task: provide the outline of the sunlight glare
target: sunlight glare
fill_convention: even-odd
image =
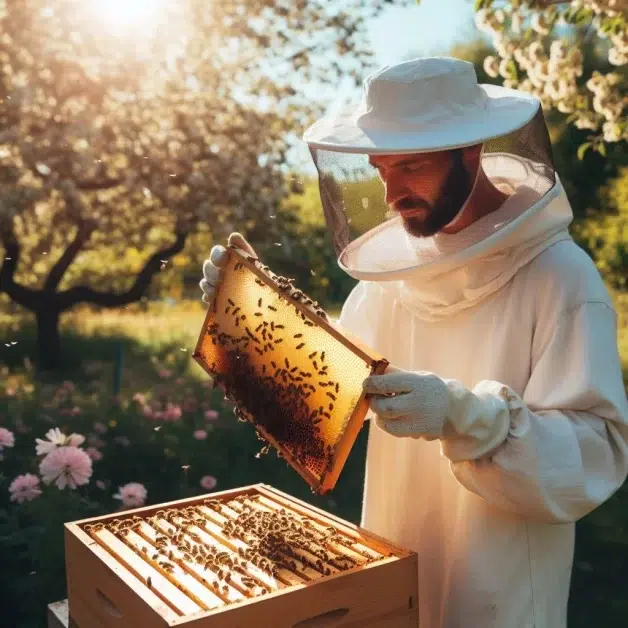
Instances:
[[[98,15],[111,26],[116,26],[120,27],[134,25],[138,25],[151,20],[159,10],[160,0],[93,0],[94,6]]]

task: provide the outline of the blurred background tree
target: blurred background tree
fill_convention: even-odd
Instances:
[[[475,0],[476,22],[479,29],[489,34],[497,54],[484,57],[484,69],[491,77],[500,78],[505,86],[531,93],[539,98],[546,110],[555,109],[568,117],[566,121],[580,129],[593,131],[579,149],[580,157],[590,148],[605,155],[607,143],[625,142],[628,138],[628,120],[625,114],[628,54],[628,2],[624,0]]]
[[[115,308],[136,302],[151,291],[181,295],[186,273],[168,271],[174,266],[198,269],[213,239],[222,239],[237,226],[262,252],[281,237],[275,213],[294,183],[287,166],[287,154],[298,132],[321,108],[294,84],[332,84],[344,75],[359,81],[371,58],[364,45],[363,24],[379,12],[382,3],[345,0],[329,8],[324,1],[277,2],[254,0],[210,3],[194,0],[123,3],[119,0],[105,2],[0,0],[0,241],[4,248],[0,273],[0,292],[36,316],[40,369],[53,369],[61,362],[60,316],[80,303]],[[335,48],[335,55],[319,54]]]

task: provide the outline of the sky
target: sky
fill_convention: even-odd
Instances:
[[[370,45],[375,55],[378,66],[392,64],[416,56],[447,56],[455,44],[481,38],[481,33],[476,29],[474,21],[473,0],[422,0],[417,5],[404,8],[395,7],[389,8],[369,25]],[[358,102],[362,92],[348,81],[346,85],[333,85],[328,88],[318,85],[298,86],[307,93],[311,93],[313,98],[324,98],[328,114],[332,113],[347,102]],[[294,160],[299,163],[298,168],[309,173],[312,169],[310,154],[304,145],[297,145],[294,151],[290,151],[290,162]]]
[[[431,55],[446,55],[453,44],[479,36],[473,21],[473,0],[422,0],[416,6],[405,8],[389,8],[385,13],[372,23],[370,28],[371,44],[376,54],[378,62],[383,65],[397,62],[410,53],[414,53],[418,56]]]

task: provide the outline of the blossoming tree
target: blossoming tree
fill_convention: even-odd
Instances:
[[[567,115],[567,121],[578,128],[592,131],[587,141],[580,146],[577,154],[581,158],[590,148],[605,156],[607,143],[626,141],[628,137],[626,82],[625,68],[628,61],[628,0],[475,0],[476,25],[491,36],[496,54],[487,56],[484,61],[484,69],[493,78],[502,77],[504,85],[534,94],[541,100],[545,109],[555,109]],[[588,68],[582,46],[595,38],[595,52],[603,57],[606,70]]]
[[[250,236],[273,233],[272,214],[286,191],[285,160],[295,128],[304,126],[313,110],[311,102],[293,87],[314,80],[332,85],[341,74],[355,74],[370,59],[362,38],[365,22],[380,10],[381,3],[343,0],[330,7],[322,0],[304,2],[161,0],[150,3],[151,12],[132,22],[129,11],[133,3],[74,0],[44,1],[0,0],[0,292],[36,316],[40,369],[54,369],[61,361],[59,317],[79,303],[115,308],[140,300],[156,277],[198,232],[222,238],[235,224]],[[338,55],[318,54],[336,47]]]

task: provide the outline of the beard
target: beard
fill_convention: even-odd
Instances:
[[[395,208],[401,215],[405,230],[411,235],[418,237],[428,237],[437,233],[454,219],[470,195],[473,185],[473,181],[463,161],[461,150],[453,150],[453,164],[436,201],[432,204],[420,197],[406,197],[395,204]],[[413,210],[424,215],[412,215]]]

